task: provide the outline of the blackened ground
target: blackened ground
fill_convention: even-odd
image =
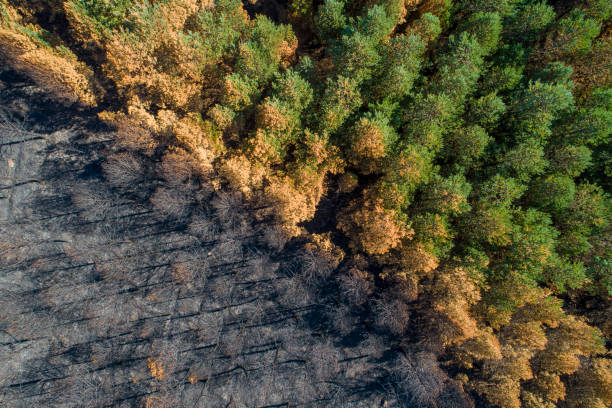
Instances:
[[[457,407],[470,406],[462,392],[440,369],[433,355],[399,348],[384,333],[371,331],[329,291],[334,274],[313,272],[313,262],[298,244],[275,250],[271,227],[255,223],[247,207],[234,192],[212,192],[205,180],[187,179],[174,184],[162,180],[159,160],[119,149],[114,143],[114,133],[96,120],[94,113],[61,106],[21,77],[7,72],[0,73],[0,401],[2,407],[416,407]]]

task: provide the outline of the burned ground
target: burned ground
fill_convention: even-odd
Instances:
[[[92,112],[61,106],[23,79],[6,72],[2,74],[0,140],[0,405],[10,407],[101,407],[105,406],[190,407],[283,407],[466,406],[464,396],[440,369],[433,354],[399,347],[385,331],[370,327],[358,312],[359,302],[345,303],[337,288],[358,294],[368,289],[359,283],[339,281],[331,270],[321,274],[321,266],[299,243],[277,244],[273,228],[252,218],[250,208],[235,192],[214,190],[203,180],[159,160],[122,149],[114,143],[114,130],[105,128]],[[183,175],[172,184],[163,177],[167,172]]]

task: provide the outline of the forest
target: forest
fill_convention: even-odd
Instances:
[[[390,407],[606,408],[612,406],[612,149],[612,1],[603,0],[0,0],[0,407]]]

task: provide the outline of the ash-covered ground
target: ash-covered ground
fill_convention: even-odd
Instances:
[[[62,106],[13,72],[0,73],[0,336],[0,407],[311,407],[470,407],[467,398],[439,367],[434,355],[400,347],[384,331],[376,330],[343,303],[332,269],[298,243],[280,244],[271,227],[253,219],[248,205],[232,192],[214,192],[205,179],[164,167],[160,159],[128,152],[116,145],[113,130],[104,127],[93,112]]]

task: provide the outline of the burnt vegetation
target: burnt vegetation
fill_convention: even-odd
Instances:
[[[416,406],[468,406],[458,384],[440,370],[435,356],[394,340],[388,334],[397,334],[398,317],[384,322],[380,329],[365,324],[358,311],[372,290],[372,283],[356,270],[336,277],[335,267],[298,241],[282,249],[267,225],[252,218],[249,206],[236,193],[213,190],[206,178],[162,150],[149,156],[116,143],[114,133],[88,112],[60,109],[51,98],[22,78],[10,75],[11,83],[3,82],[1,136],[3,184],[2,195],[0,294],[2,314],[0,321],[0,402],[7,407],[57,406],[66,407],[140,406],[153,407]],[[453,401],[440,397],[443,393],[455,395]],[[350,307],[332,306],[348,302]]]

